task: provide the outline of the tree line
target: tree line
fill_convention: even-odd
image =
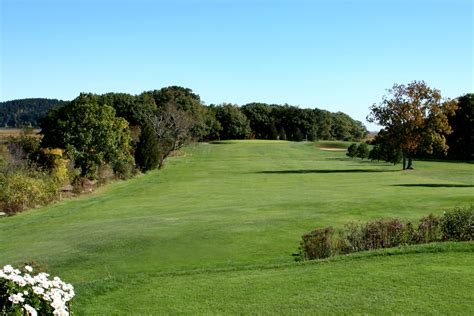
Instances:
[[[34,98],[30,98],[28,99],[23,99],[0,102],[0,127],[21,128],[28,127],[39,128],[39,120],[46,115],[51,108],[64,106],[68,102],[56,99]]]
[[[135,95],[120,93],[95,94],[83,93],[73,100],[51,108],[38,122],[42,137],[23,136],[9,141],[8,146],[10,157],[9,161],[0,159],[0,203],[7,212],[14,213],[22,209],[34,206],[29,203],[45,204],[56,197],[60,189],[73,183],[74,187],[82,187],[91,180],[102,182],[115,178],[127,179],[137,173],[164,167],[168,155],[192,141],[208,141],[234,139],[275,139],[295,141],[325,139],[360,141],[368,133],[364,125],[341,112],[335,113],[317,109],[301,109],[295,106],[258,103],[247,104],[241,107],[233,104],[204,105],[199,96],[190,89],[177,86],[172,86]]]
[[[38,121],[42,136],[40,148],[60,148],[65,150],[81,170],[81,175],[95,177],[99,166],[107,163],[118,174],[127,178],[135,166],[144,171],[163,166],[166,158],[171,152],[178,149],[191,140],[199,141],[254,138],[261,139],[275,139],[295,141],[324,139],[343,140],[360,140],[366,136],[367,131],[364,125],[341,112],[335,113],[318,109],[301,109],[295,106],[258,103],[251,103],[240,107],[233,104],[225,104],[205,106],[199,96],[190,89],[176,86],[172,86],[135,95],[120,93],[109,93],[101,95],[85,93],[59,107],[52,107],[46,115]]]
[[[23,137],[9,140],[10,160],[0,159],[0,204],[8,213],[34,206],[27,203],[44,203],[56,198],[61,187],[72,184],[78,187],[92,180],[102,182],[115,178],[127,179],[137,173],[164,167],[169,155],[191,141],[205,141],[235,139],[274,139],[296,141],[325,139],[352,141],[359,141],[365,138],[367,131],[364,125],[341,112],[333,113],[318,109],[301,109],[295,106],[258,103],[250,103],[240,107],[234,104],[204,105],[199,96],[190,89],[176,86],[172,86],[135,95],[120,93],[95,94],[83,93],[73,100],[52,108],[39,121],[42,137]],[[473,93],[454,100],[442,100],[438,90],[427,87],[424,82],[413,82],[407,85],[395,85],[381,103],[372,105],[369,120],[384,126],[373,142],[368,158],[374,160],[382,160],[396,163],[403,159],[405,168],[411,168],[411,157],[425,153],[449,154],[464,159],[472,159]],[[351,147],[350,156],[363,158],[367,157],[368,148],[365,144]]]

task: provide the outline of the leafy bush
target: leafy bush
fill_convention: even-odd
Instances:
[[[388,248],[411,243],[412,236],[411,226],[408,222],[404,222],[398,219],[380,219],[365,224],[362,228],[362,238],[363,250],[371,250],[381,248]]]
[[[56,199],[58,195],[59,183],[56,178],[31,169],[29,170],[18,170],[11,173],[5,174],[0,178],[0,188],[2,189],[0,195],[0,202],[3,202],[2,209],[8,214],[13,214],[21,211],[27,208],[30,208],[46,204]]]
[[[474,209],[472,206],[469,208],[456,208],[450,211],[444,212],[441,222],[441,230],[444,240],[457,241],[465,241],[474,239]]]
[[[400,163],[402,159],[402,153],[400,149],[395,146],[391,146],[390,136],[382,129],[372,142],[373,147],[369,154],[369,159],[373,161],[377,160],[378,161],[384,161],[389,162],[395,164],[393,165]]]
[[[325,258],[331,256],[333,248],[332,243],[332,238],[335,230],[331,227],[327,227],[322,229],[317,229],[309,233],[303,235],[302,240],[300,246],[300,255],[303,255],[302,259],[311,260],[321,258]]]
[[[395,247],[405,245],[425,243],[447,240],[454,241],[465,241],[474,239],[474,217],[473,206],[469,209],[458,208],[445,212],[441,218],[431,214],[420,219],[417,226],[411,222],[398,219],[380,219],[361,224],[352,222],[345,225],[343,229],[336,231],[331,227],[319,228],[302,236],[298,253],[294,255],[296,261],[317,259],[339,254],[348,254],[353,252]]]
[[[98,167],[97,176],[98,181],[100,185],[103,185],[108,183],[114,180],[115,176],[113,168],[108,164],[104,164]]]
[[[440,241],[442,236],[441,228],[440,226],[441,218],[432,214],[427,216],[420,219],[418,226],[418,243],[427,243],[436,241]]]
[[[345,225],[343,230],[339,231],[339,238],[336,242],[335,247],[335,252],[339,254],[345,254],[353,252],[383,248],[395,247],[401,245],[414,243],[416,239],[416,235],[411,222],[405,222],[398,219],[380,219],[363,224],[359,224],[352,222]]]
[[[356,157],[364,159],[369,157],[369,153],[370,151],[368,146],[364,141],[357,146],[356,153]]]
[[[73,286],[64,282],[59,278],[55,276],[51,281],[48,274],[43,272],[36,275],[32,275],[33,267],[26,265],[22,271],[15,269],[10,265],[6,265],[0,271],[0,313],[3,315],[69,315],[71,308],[71,300],[75,295]]]
[[[364,159],[369,157],[369,154],[370,150],[367,144],[368,143],[363,142],[358,144],[354,143],[349,146],[346,155],[352,158],[356,157]]]
[[[346,154],[349,157],[354,158],[356,156],[357,152],[357,145],[358,144],[355,143],[351,144],[348,148],[348,150]]]
[[[34,160],[40,146],[40,140],[36,137],[24,135],[18,137],[10,137],[7,144],[10,156],[13,160],[17,161],[26,159],[30,160]]]
[[[51,176],[56,178],[56,180],[62,184],[68,184],[71,179],[70,177],[73,165],[70,160],[65,157],[64,149],[56,148],[42,148],[38,150],[38,163],[45,168],[50,171]]]
[[[148,124],[145,124],[142,129],[140,135],[139,141],[136,146],[135,156],[135,160],[140,169],[144,172],[157,168],[159,164],[159,151],[158,142],[153,130]]]

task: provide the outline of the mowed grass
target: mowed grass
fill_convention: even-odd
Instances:
[[[430,213],[440,214],[447,208],[472,205],[474,201],[473,165],[467,163],[415,162],[415,170],[401,171],[399,166],[346,158],[344,152],[319,150],[331,144],[298,143],[271,141],[231,141],[212,144],[199,144],[186,148],[181,155],[171,158],[163,170],[151,172],[126,182],[115,183],[93,194],[0,220],[0,264],[36,261],[47,270],[74,284],[77,291],[76,308],[79,314],[162,313],[326,313],[330,312],[351,313],[388,312],[473,313],[473,243],[413,247],[400,252],[356,255],[309,264],[293,263],[291,253],[295,251],[303,233],[320,226],[341,226],[349,221],[362,221],[383,217],[415,219]]]

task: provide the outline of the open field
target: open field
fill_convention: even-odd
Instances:
[[[18,137],[25,134],[25,130],[24,129],[16,128],[0,128],[0,142],[2,142],[6,140],[10,137]],[[38,134],[40,130],[38,129],[32,129],[31,132],[28,133],[28,135],[36,135],[39,137],[37,134]]]
[[[0,128],[0,159],[4,158],[7,159],[8,155],[9,157],[7,146],[7,142],[10,137],[19,137],[23,135],[25,135],[25,130],[24,129],[16,128]],[[41,131],[38,129],[32,129],[31,132],[28,132],[27,135],[31,136],[40,137],[41,137],[38,133]]]
[[[162,313],[262,313],[266,314],[327,313],[440,313],[473,314],[474,243],[427,245],[340,257],[309,264],[294,263],[290,254],[296,250],[302,233],[321,226],[341,226],[349,221],[389,217],[415,219],[430,213],[441,214],[445,208],[474,204],[474,165],[465,163],[415,161],[415,170],[401,171],[399,166],[346,158],[344,152],[319,150],[323,148],[347,146],[341,143],[295,143],[280,141],[230,141],[211,144],[200,144],[186,148],[186,154],[171,158],[163,170],[148,173],[126,182],[112,184],[96,193],[0,220],[0,264],[36,261],[47,270],[77,287],[76,309],[79,314]]]

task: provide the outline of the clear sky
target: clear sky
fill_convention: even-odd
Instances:
[[[0,45],[1,62],[0,101],[22,98],[41,97],[71,100],[81,92],[124,92],[134,94],[173,85],[189,87],[207,104],[229,102],[241,105],[254,101],[342,111],[364,122],[370,105],[378,102],[394,83],[408,83],[414,80],[425,80],[429,86],[439,89],[443,96],[452,98],[473,91],[473,0],[335,0],[331,1],[275,0],[39,0],[0,0]],[[366,125],[372,130],[377,129],[374,125]]]

